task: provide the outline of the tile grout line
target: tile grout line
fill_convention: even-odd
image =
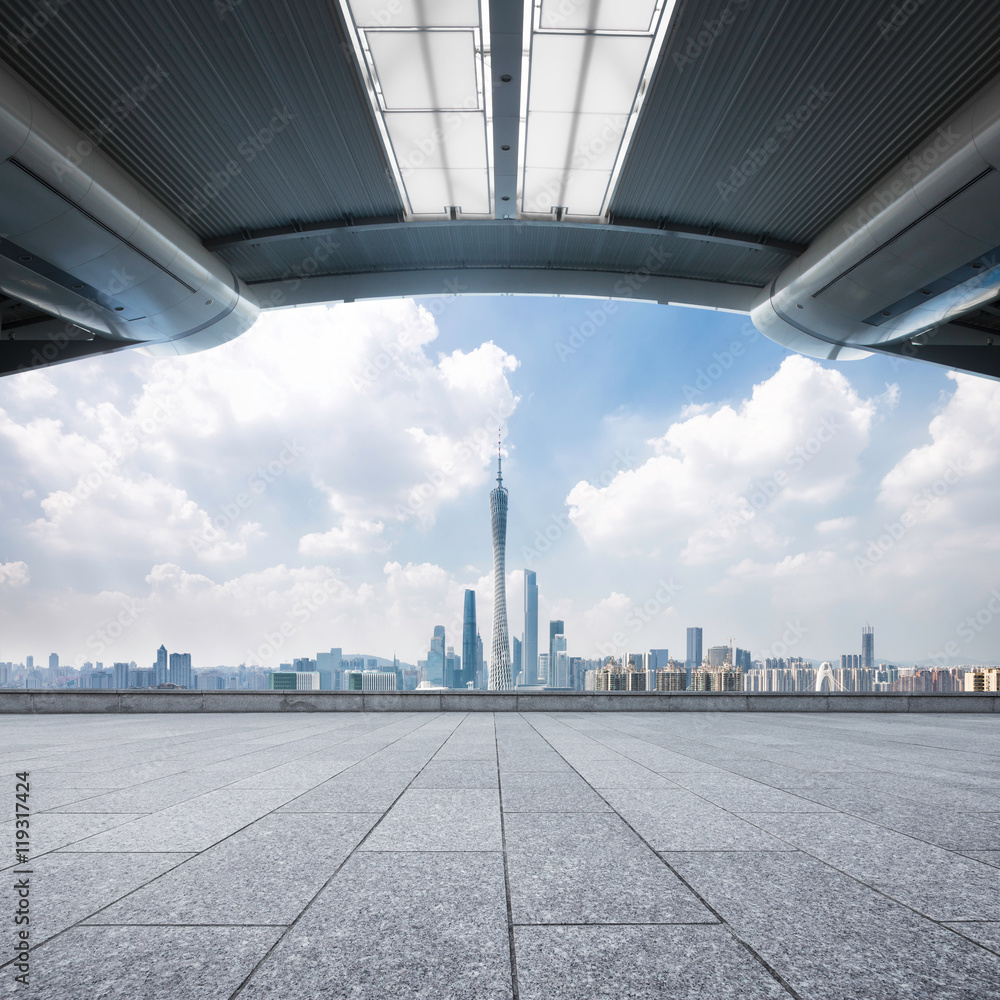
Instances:
[[[37,949],[47,944],[71,930],[82,926],[86,926],[85,921],[122,901],[140,890],[150,885],[179,868],[188,862],[224,842],[239,833],[247,829],[263,819],[276,813],[284,806],[280,805],[264,814],[257,817],[236,830],[214,842],[200,851],[194,852],[169,851],[163,852],[92,852],[74,851],[76,852],[65,851],[61,848],[38,855],[39,858],[55,853],[80,854],[89,854],[93,853],[108,854],[141,853],[171,854],[188,853],[188,857],[150,879],[114,900],[102,906],[68,926],[32,946],[30,951],[34,952]],[[392,741],[384,747],[379,748],[360,760],[351,765],[352,767],[369,759],[378,753],[414,732],[416,732],[436,719],[441,714],[432,715],[431,719],[412,730],[399,736],[396,740]],[[0,964],[0,969],[3,969],[18,959],[13,958],[8,961]],[[306,791],[288,801],[294,801],[312,789]],[[72,843],[77,844],[91,838],[88,837]],[[370,829],[361,842],[363,842],[371,832]],[[389,807],[390,809],[398,800],[398,795],[397,798]],[[381,821],[383,815],[375,825],[377,826]],[[118,827],[112,827],[108,830],[118,829]],[[142,815],[153,815],[156,813],[150,813]],[[147,926],[145,925],[129,925],[132,926]],[[411,782],[417,777],[415,774]],[[415,716],[415,713],[410,713],[411,716]],[[173,926],[186,926],[184,925],[170,925]],[[297,814],[300,815],[310,815],[308,814]],[[381,729],[387,727],[377,727]],[[105,925],[95,925],[99,927]],[[103,814],[106,815],[115,815],[113,814]],[[101,833],[106,832],[110,831],[101,831]],[[284,925],[274,925],[277,926],[286,926]],[[326,783],[322,781],[320,784]],[[73,846],[72,844],[67,846]],[[350,768],[344,769],[349,770]],[[336,777],[337,775],[331,776]]]
[[[787,851],[769,851],[749,852],[752,853],[797,853],[805,857],[811,858],[822,866],[840,874],[861,886],[867,890],[914,914],[919,917],[937,925],[951,932],[988,952],[1000,955],[1000,951],[996,951],[981,943],[972,939],[961,933],[949,924],[956,922],[950,920],[932,917],[912,905],[897,898],[884,889],[865,881],[858,876],[839,867],[835,864],[813,853],[806,849],[792,843],[786,839],[770,832],[759,826],[751,820],[734,812],[727,808],[711,801],[703,796],[693,792],[697,797],[722,810],[731,816],[748,824],[783,843],[788,844],[791,850]],[[933,847],[937,846],[918,839],[889,827],[885,827],[875,822],[845,811],[828,807],[830,813],[806,813],[805,815],[817,816],[821,816],[830,814],[835,815],[843,815],[860,820],[903,837],[907,837],[914,840],[919,843],[923,843]],[[674,851],[656,852],[667,866],[683,881],[687,884],[686,880],[680,875],[666,859],[662,857],[663,854],[684,853],[739,853],[731,850],[729,851]],[[615,749],[608,746],[600,740],[586,735],[586,738],[609,749]],[[645,768],[654,774],[659,774],[647,765],[637,761],[633,761],[638,765]],[[775,788],[757,779],[746,779],[756,781],[766,787]],[[953,854],[958,853],[944,848],[937,848]],[[621,732],[609,726],[603,727],[609,729],[613,732]],[[785,813],[779,813],[779,815],[803,815],[802,813],[787,814]],[[557,723],[564,724],[561,720],[553,718],[552,721]],[[600,795],[600,790],[591,786],[595,792]],[[691,791],[682,786],[677,786],[685,791]],[[631,758],[627,758],[624,754],[620,754],[624,759],[631,760]],[[557,753],[559,752],[553,745],[552,749]],[[631,827],[623,817],[621,817],[624,822]],[[567,759],[567,764],[572,767],[573,766]],[[581,779],[586,781],[582,774],[580,774]],[[785,791],[782,789],[774,789],[780,791]],[[578,732],[574,728],[572,732]],[[956,855],[960,857],[964,857],[964,855]],[[731,773],[735,774],[735,772],[726,772]],[[619,753],[619,751],[613,751]]]
[[[191,773],[195,768],[191,767],[171,774],[145,780],[132,785],[125,786],[120,789],[102,789],[92,796],[86,796],[81,799],[67,803],[63,805],[74,805],[120,791],[138,789],[147,784],[166,779],[174,779]],[[334,747],[346,745],[359,736],[366,736],[382,731],[400,722],[405,722],[416,717],[418,713],[408,713],[409,718],[378,725],[357,735],[338,742],[329,744],[329,746]],[[242,778],[236,778],[231,781],[205,792],[196,793],[189,798],[180,800],[176,803],[158,810],[152,810],[140,815],[150,815],[168,808],[188,802],[204,794],[228,789],[233,785],[246,780],[246,776]],[[263,774],[288,764],[304,760],[313,754],[323,752],[320,750],[314,750],[279,764],[277,764],[256,773]],[[244,752],[225,758],[221,761],[211,762],[215,764],[239,760],[245,757],[251,757],[258,748],[252,748]],[[91,814],[83,812],[57,812],[65,806],[57,806],[50,810],[42,810],[45,814],[62,815],[76,815]],[[291,740],[275,745],[280,747],[296,741]],[[98,813],[92,814],[100,815],[113,815],[113,813]],[[392,745],[393,740],[385,746]],[[256,789],[245,789],[251,791]],[[338,734],[338,730],[333,731]]]
[[[604,800],[612,811],[619,819],[688,890],[709,912],[713,914],[737,944],[747,951],[758,964],[795,1000],[804,1000],[801,996],[750,944],[742,939],[720,913],[658,852],[651,845],[615,808],[598,789],[594,788],[574,766],[571,762],[560,753],[544,734],[537,729],[529,720],[525,719],[531,727],[567,764],[588,787]],[[548,713],[541,713],[544,717],[561,724]],[[701,926],[716,926],[711,923]]]
[[[822,806],[824,811],[808,810],[759,810],[749,814],[741,814],[709,798],[705,795],[669,778],[640,761],[636,761],[597,738],[573,729],[573,731],[618,754],[622,757],[675,785],[682,791],[686,792],[727,813],[733,817],[754,827],[766,834],[785,843],[790,844],[787,840],[772,833],[748,818],[748,816],[768,814],[777,815],[798,815],[821,816],[828,814],[848,816],[872,826],[912,840],[917,843],[937,849],[967,860],[978,861],[978,859],[972,858],[958,850],[944,847],[888,825],[883,822],[861,815],[846,808],[831,806],[810,798],[803,794],[773,785],[759,778],[751,778],[725,768],[720,768],[725,774],[753,782],[771,790],[780,792],[803,800],[803,802]],[[792,850],[805,854],[838,871],[842,870],[805,849],[791,844]],[[888,898],[928,919],[934,919],[887,894],[881,893]],[[875,892],[882,892],[858,877],[842,872]],[[903,798],[908,803],[919,805],[930,805],[917,800]],[[601,726],[614,733],[621,732],[610,726]],[[975,815],[975,811],[967,811],[961,815]],[[985,815],[992,815],[993,811],[988,811]],[[640,737],[629,736],[634,740]],[[977,862],[981,864],[988,864],[985,862]]]
[[[500,816],[502,859],[504,876],[510,967],[513,1000],[520,1000],[519,983],[517,970],[516,947],[511,895],[503,797],[502,781],[499,757],[499,747],[496,726],[496,712],[492,715],[496,761],[498,797]]]
[[[230,995],[228,1000],[236,999],[279,946],[288,936],[311,907],[385,819],[417,778],[447,743],[468,715],[464,713],[448,736],[383,812],[376,822],[348,854],[319,889],[309,900],[273,944],[258,961]],[[433,713],[431,719],[411,732],[416,732],[433,722],[446,717],[445,713]]]

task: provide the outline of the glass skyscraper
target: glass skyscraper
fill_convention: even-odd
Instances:
[[[524,614],[523,661],[524,683],[528,686],[538,685],[538,590],[535,571],[524,569]]]
[[[861,665],[863,669],[870,670],[874,668],[874,628],[866,624],[862,631],[862,644]]]
[[[690,679],[690,671],[701,666],[703,657],[702,640],[702,628],[698,627],[691,627],[687,629],[686,667]]]
[[[464,603],[462,649],[462,665],[460,682],[456,687],[466,687],[469,681],[476,682],[476,675],[478,663],[477,646],[476,597],[474,590],[469,589],[465,591]]]

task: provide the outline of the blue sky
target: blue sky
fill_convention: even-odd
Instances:
[[[196,666],[256,661],[269,664],[333,646],[414,660],[423,656],[434,624],[444,623],[457,647],[463,588],[474,586],[487,649],[491,600],[488,495],[495,472],[496,425],[502,426],[510,507],[507,556],[512,633],[522,631],[520,568],[536,570],[541,593],[540,621],[565,618],[571,656],[682,646],[686,625],[702,625],[707,642],[820,659],[860,650],[860,626],[873,623],[879,659],[955,662],[997,661],[995,485],[1000,455],[1000,393],[993,382],[879,357],[839,364],[802,359],[754,333],[746,316],[641,303],[535,297],[454,297],[275,311],[233,344],[185,359],[149,358],[133,352],[0,380],[0,506],[0,660],[58,651],[65,661],[152,659],[158,643],[192,652]]]

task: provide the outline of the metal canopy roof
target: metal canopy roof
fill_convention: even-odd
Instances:
[[[643,268],[656,275],[758,289],[768,283],[845,207],[997,72],[1000,61],[1000,6],[969,0],[904,8],[861,0],[816,5],[783,0],[679,0],[603,225],[515,220],[404,222],[402,204],[339,3],[329,0],[252,3],[235,0],[166,0],[150,4],[87,0],[42,9],[32,0],[8,0],[0,10],[0,58],[226,261],[240,279],[265,287],[293,276],[340,276],[490,269],[495,290],[505,290],[502,271],[633,273]],[[520,78],[517,32],[524,6],[514,0],[493,0],[490,11],[495,43],[492,73],[496,109],[513,107],[500,77]]]

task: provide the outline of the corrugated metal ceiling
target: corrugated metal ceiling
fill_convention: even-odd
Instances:
[[[686,0],[669,38],[612,205],[614,215],[709,225],[806,243],[1000,70],[1000,4],[969,0],[904,4],[880,0],[839,0],[833,3],[805,3],[800,0]],[[787,120],[811,101],[809,117],[792,128]],[[744,183],[727,190],[734,167]],[[753,152],[758,157],[745,172],[739,170]]]
[[[323,0],[270,0],[261,3],[236,0],[161,0],[137,4],[122,0],[81,0],[63,5],[28,39],[23,28],[41,8],[30,0],[6,0],[0,8],[0,50],[2,57],[80,130],[99,137],[102,149],[202,237],[238,230],[345,216],[365,217],[394,214],[402,209],[349,50],[344,46],[336,6]],[[127,95],[145,80],[155,82],[130,108]]]
[[[167,0],[133,4],[118,0],[79,0],[59,6],[30,38],[23,28],[41,8],[31,0],[6,0],[0,11],[0,55],[78,128],[99,135],[102,149],[204,238],[301,222],[394,215],[402,209],[332,0]],[[889,22],[901,5],[863,0],[818,4],[778,0],[685,0],[649,97],[612,208],[617,217],[683,222],[805,243],[1000,68],[1000,4],[961,0],[919,4],[894,27]],[[556,227],[550,232],[504,223],[462,223],[440,230],[341,230],[325,241],[330,250],[316,273],[353,273],[401,268],[476,266],[556,267],[629,271],[646,264],[651,245],[671,254],[655,270],[672,275],[763,286],[789,259],[778,254],[657,235]],[[301,264],[318,240],[232,246],[221,253],[241,276],[250,281],[279,278]],[[727,194],[722,187],[751,151],[762,149],[771,138],[776,145],[746,181]],[[776,124],[811,98],[817,104],[802,127],[783,132]],[[706,22],[721,22],[711,45],[690,59],[688,37],[696,38]],[[120,102],[151,73],[163,75],[122,116]]]

